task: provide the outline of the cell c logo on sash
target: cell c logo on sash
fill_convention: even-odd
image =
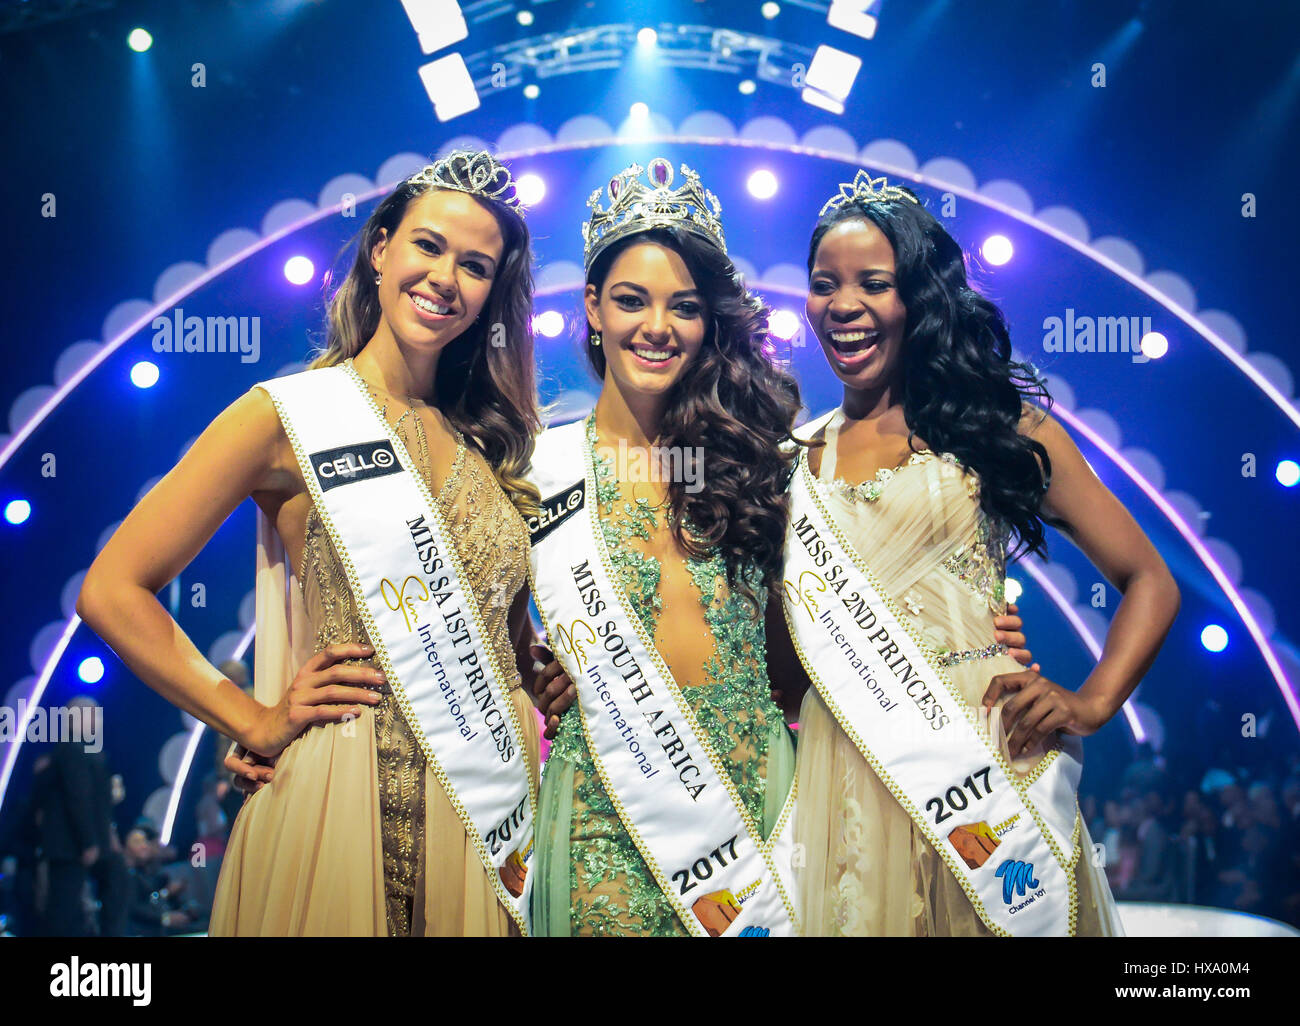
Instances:
[[[539,503],[539,514],[528,517],[526,522],[530,533],[530,541],[532,545],[537,545],[578,511],[585,503],[585,481],[581,481],[543,500]]]
[[[353,444],[311,454],[309,459],[322,492],[344,485],[401,472],[402,468],[398,462],[390,442],[385,440]]]
[[[1005,904],[1010,905],[1014,897],[1026,895],[1028,888],[1038,888],[1039,884],[1033,874],[1033,864],[1011,859],[1007,859],[1000,864],[994,875],[1003,879],[1003,898]]]

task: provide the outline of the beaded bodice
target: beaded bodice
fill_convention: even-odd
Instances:
[[[683,553],[674,541],[666,501],[654,498],[645,484],[618,480],[612,460],[599,446],[593,414],[586,424],[587,442],[593,448],[599,525],[619,583],[631,610],[652,640],[693,711],[705,738],[723,761],[743,805],[755,823],[762,823],[768,742],[773,725],[784,723],[772,699],[767,672],[763,609],[767,598],[758,567],[745,568],[746,580],[759,596],[757,609],[727,585],[724,561],[716,552],[699,558]],[[575,766],[573,884],[576,932],[601,933],[682,933],[674,913],[624,830],[618,827],[617,814],[597,775],[577,715],[565,716],[550,756],[571,761]],[[579,851],[576,835],[585,838]]]
[[[442,486],[436,484],[425,419],[437,416],[431,409],[405,404],[371,386],[371,396],[406,447],[428,485],[459,554],[467,580],[463,582],[475,595],[482,611],[483,639],[498,654],[498,664],[511,673],[516,665],[507,625],[510,605],[526,578],[528,535],[524,521],[498,485],[485,459],[455,430],[456,452]],[[385,886],[390,933],[403,934],[409,931],[412,903],[416,897],[424,835],[425,760],[391,693],[374,709]],[[306,614],[315,632],[316,651],[335,643],[371,643],[359,614],[339,556],[313,504],[307,514],[300,577]],[[513,680],[503,682],[508,687],[519,685],[516,671]]]
[[[924,450],[912,453],[896,467],[882,469],[866,482],[850,483],[835,475],[838,415],[827,425],[817,481],[827,498],[832,514],[902,611],[908,614],[947,666],[952,658],[993,655],[991,617],[1005,611],[1006,531],[1001,522],[988,516],[980,505],[980,477],[951,454]]]

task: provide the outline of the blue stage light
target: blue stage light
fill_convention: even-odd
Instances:
[[[565,329],[565,318],[559,311],[549,310],[538,314],[533,321],[534,327],[537,332],[548,338],[558,337]]]
[[[802,321],[798,314],[793,311],[784,309],[778,309],[772,313],[769,322],[769,329],[771,334],[785,341],[791,341],[799,331],[802,325]]]
[[[155,364],[149,361],[139,361],[132,368],[130,374],[131,381],[136,387],[144,389],[152,387],[159,379],[159,369]]]
[[[284,273],[287,280],[292,284],[301,285],[309,283],[314,277],[314,266],[311,260],[306,256],[298,255],[288,259],[284,266]]]
[[[15,525],[23,524],[29,517],[31,512],[30,503],[24,499],[16,499],[10,501],[5,507],[4,515],[8,523]]]
[[[991,264],[999,266],[1006,264],[1012,258],[1014,251],[1011,241],[1004,235],[996,234],[987,238],[981,247],[981,253],[985,260]]]
[[[517,194],[521,202],[527,207],[531,207],[541,202],[546,194],[546,186],[544,180],[538,175],[534,173],[523,173],[516,180]]]
[[[1139,347],[1142,353],[1150,359],[1158,359],[1167,354],[1169,347],[1168,339],[1163,333],[1156,331],[1151,331],[1143,335],[1140,341]]]
[[[747,183],[748,190],[753,197],[760,199],[768,199],[774,196],[778,190],[778,182],[776,176],[768,169],[758,169],[749,176]]]
[[[1210,652],[1221,652],[1226,648],[1228,641],[1228,634],[1222,626],[1215,624],[1209,624],[1201,631],[1201,643]]]
[[[92,684],[98,683],[103,677],[105,671],[102,659],[92,656],[82,660],[78,667],[78,676],[83,683]]]
[[[1275,474],[1279,483],[1288,488],[1293,487],[1300,482],[1300,464],[1292,460],[1284,460],[1278,463]]]
[[[153,38],[149,32],[142,28],[135,28],[129,33],[127,41],[130,48],[137,52],[145,52],[152,46]]]

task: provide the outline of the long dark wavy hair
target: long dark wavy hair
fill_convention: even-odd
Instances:
[[[725,562],[728,585],[755,605],[759,599],[748,567],[757,567],[767,588],[779,586],[788,511],[786,487],[794,464],[794,452],[781,444],[788,441],[801,402],[796,379],[776,366],[764,351],[770,311],[760,298],[747,290],[731,259],[721,249],[689,231],[670,227],[651,229],[617,241],[597,256],[586,276],[599,295],[616,256],[635,243],[656,242],[679,253],[703,299],[709,321],[702,347],[671,388],[656,445],[690,450],[697,446],[704,454],[702,489],[690,494],[683,481],[671,480],[668,491],[675,541],[689,554],[700,559],[717,550]],[[606,363],[603,348],[592,345],[589,336],[585,351],[595,374],[604,379]]]
[[[1051,474],[1051,462],[1043,445],[1018,431],[1026,402],[1037,400],[1050,407],[1051,400],[1042,380],[1031,365],[1014,361],[1006,319],[998,307],[969,286],[961,247],[923,205],[902,199],[847,203],[820,216],[811,238],[807,264],[811,276],[819,246],[828,229],[849,219],[867,219],[879,227],[894,249],[898,293],[907,312],[902,349],[902,403],[911,447],[917,434],[935,451],[951,453],[980,477],[980,506],[1014,535],[1013,551],[1046,552],[1044,522],[1060,525],[1041,511]]]
[[[494,215],[503,235],[503,256],[479,318],[440,353],[432,403],[480,450],[502,488],[521,514],[536,513],[540,496],[525,476],[531,461],[535,437],[540,429],[531,323],[533,286],[530,232],[520,214],[505,203],[476,194],[472,197]],[[329,298],[325,345],[310,366],[329,367],[356,355],[376,332],[382,312],[370,256],[384,228],[391,238],[411,202],[434,187],[428,181],[429,165],[402,181],[375,209],[356,238],[356,253],[347,276]],[[468,164],[453,157],[450,170],[453,174]]]

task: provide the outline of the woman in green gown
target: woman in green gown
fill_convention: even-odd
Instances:
[[[635,165],[611,182],[609,212],[594,206],[592,222],[585,226],[587,357],[603,385],[594,410],[585,421],[586,440],[595,456],[596,510],[613,569],[630,608],[668,667],[705,738],[727,773],[754,833],[768,838],[790,791],[794,766],[792,739],[772,694],[765,639],[765,609],[779,572],[785,521],[784,490],[793,459],[786,442],[800,405],[796,383],[764,354],[768,309],[746,289],[726,253],[715,201],[690,170],[681,190],[668,189],[673,174],[666,160],[650,162],[648,191]],[[540,798],[533,906],[535,935],[685,935],[687,931],[626,829],[593,761],[576,709],[562,720],[546,765]],[[564,673],[549,651],[541,650],[543,687]],[[663,475],[656,456],[671,452],[678,473]],[[628,203],[630,191],[648,202]]]

